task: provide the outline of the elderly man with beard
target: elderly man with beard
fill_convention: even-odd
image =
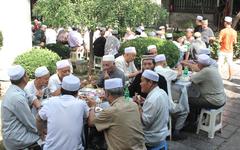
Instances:
[[[24,89],[27,92],[31,99],[30,100],[30,106],[33,104],[32,112],[34,116],[37,114],[37,110],[40,108],[42,100],[50,96],[50,92],[48,88],[47,88],[50,75],[50,73],[46,66],[40,66],[42,67],[38,67],[35,71],[35,79],[31,81],[30,80]]]
[[[104,86],[104,82],[106,79],[115,78],[121,78],[124,86],[125,84],[125,76],[123,72],[115,66],[115,64],[114,59],[115,61],[114,55],[104,55],[103,58],[102,62],[102,66],[103,70],[99,77],[98,81],[97,82],[97,86],[103,88]]]
[[[71,66],[68,60],[61,60],[56,63],[57,69],[57,73],[56,73],[49,78],[49,82],[48,85],[50,89],[51,95],[53,96],[57,96],[61,94],[61,88],[62,80],[65,76],[70,75],[71,71]]]

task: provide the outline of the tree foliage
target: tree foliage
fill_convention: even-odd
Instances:
[[[50,0],[52,1],[44,0],[38,0],[34,8],[34,15],[44,17],[46,23],[56,26],[69,26],[73,25],[82,26],[92,27],[99,26],[111,26],[118,29],[123,28],[127,26],[133,27],[138,26],[142,23],[148,26],[163,24],[165,23],[168,14],[166,10],[150,0]]]

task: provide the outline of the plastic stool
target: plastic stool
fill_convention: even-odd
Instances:
[[[208,132],[208,137],[210,138],[214,138],[214,136],[215,132],[219,130],[221,131],[222,127],[222,119],[223,107],[222,107],[218,109],[208,109],[210,110],[205,109],[201,109],[201,112],[198,124],[197,131],[196,133],[198,134],[200,129],[201,130]],[[205,115],[207,116],[204,116]]]

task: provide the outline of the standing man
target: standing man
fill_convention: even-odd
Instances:
[[[115,55],[115,57],[117,53],[118,55],[118,51],[120,47],[120,42],[118,38],[117,37],[118,32],[119,31],[115,30],[111,32],[112,33],[107,36],[106,37],[106,41],[104,49],[104,55]]]
[[[103,88],[104,86],[104,81],[111,78],[118,78],[122,79],[123,85],[125,85],[125,76],[123,72],[115,66],[115,62],[114,62],[115,60],[114,55],[104,55],[103,58],[102,62],[102,66],[103,70],[99,77],[97,84],[99,88],[100,87]]]
[[[77,99],[78,93],[79,88],[80,90],[80,80],[76,77],[71,75],[64,77],[62,82],[61,91],[62,96],[57,97],[53,97],[46,103],[43,106],[40,110],[36,118],[37,122],[37,126],[40,136],[44,141],[45,136],[43,133],[44,127],[42,122],[47,121],[47,133],[45,141],[44,149],[61,150],[83,150],[84,148],[82,144],[82,140],[81,136],[83,132],[83,123],[84,119],[88,118],[89,109],[86,103],[82,100]]]
[[[229,78],[227,79],[231,80],[232,78],[233,72],[232,68],[233,54],[233,45],[237,43],[237,33],[231,26],[232,22],[232,18],[228,16],[226,16],[224,20],[225,21],[224,24],[225,28],[221,30],[219,35],[220,49],[218,60],[219,66],[220,64],[219,68],[221,68],[224,63],[225,59],[226,58],[228,66],[229,74]]]
[[[57,69],[57,73],[56,73],[49,78],[49,84],[48,82],[49,86],[50,90],[52,96],[56,96],[60,95],[61,91],[61,86],[63,78],[71,73],[71,66],[68,60],[61,60],[56,63]]]
[[[31,98],[32,96],[32,100],[37,100],[35,99],[39,100],[40,103],[49,96],[50,96],[50,92],[48,88],[47,89],[49,79],[50,77],[50,73],[46,66],[40,66],[42,67],[38,67],[35,71],[35,80],[29,81],[25,88],[24,88],[28,95],[30,95]],[[32,101],[33,105],[32,112],[35,117],[40,106],[36,106],[34,101]],[[31,106],[31,103],[30,104]]]
[[[197,32],[202,32],[202,23],[203,17],[202,16],[198,16],[197,15],[196,20],[195,24],[196,22],[196,27],[194,29],[194,33]]]
[[[167,126],[169,118],[168,96],[165,91],[164,91],[158,87],[157,83],[159,79],[159,78],[158,74],[151,70],[145,70],[142,75],[141,82],[141,91],[144,93],[148,93],[148,94],[142,108],[140,108],[141,116],[145,138],[146,145],[148,149],[152,149],[157,148],[164,143],[166,143],[166,138],[168,135],[168,126]]]
[[[126,102],[123,96],[124,91],[122,81],[120,78],[112,78],[114,79],[109,79],[104,82],[105,91],[105,95],[111,106],[103,111],[96,115],[94,109],[95,111],[96,102],[90,99],[89,102],[90,110],[88,122],[89,126],[95,125],[98,131],[103,131],[105,136],[106,141],[108,146],[108,150],[146,150],[144,139],[144,135],[140,118],[140,113],[137,104],[133,102]]]
[[[207,20],[203,20],[202,23],[202,28],[201,37],[202,39],[205,43],[207,47],[209,47],[210,41],[210,40],[214,40],[215,39],[214,34],[211,28],[209,27],[208,26],[208,20],[206,19]]]
[[[133,79],[139,72],[136,68],[134,62],[134,60],[136,56],[136,51],[135,47],[128,47],[124,49],[124,53],[123,55],[118,57],[117,59],[116,57],[115,64],[116,62],[116,67],[125,73],[126,80],[129,80],[131,82]]]
[[[1,107],[1,114],[3,141],[4,145],[7,150],[24,149],[31,148],[35,150],[40,150],[41,148],[37,143],[39,140],[39,138],[35,122],[35,119],[31,112],[28,102],[27,94],[24,90],[25,85],[26,86],[29,79],[23,67],[19,65],[15,65],[9,70],[8,74],[10,78],[11,84],[6,93],[3,100]]]

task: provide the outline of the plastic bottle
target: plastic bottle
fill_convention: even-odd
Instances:
[[[126,85],[124,91],[124,95],[126,103],[127,102],[129,102],[130,97],[129,88],[128,90],[128,85]]]
[[[184,77],[188,77],[188,75],[189,71],[187,66],[184,67],[183,75],[184,73]]]

